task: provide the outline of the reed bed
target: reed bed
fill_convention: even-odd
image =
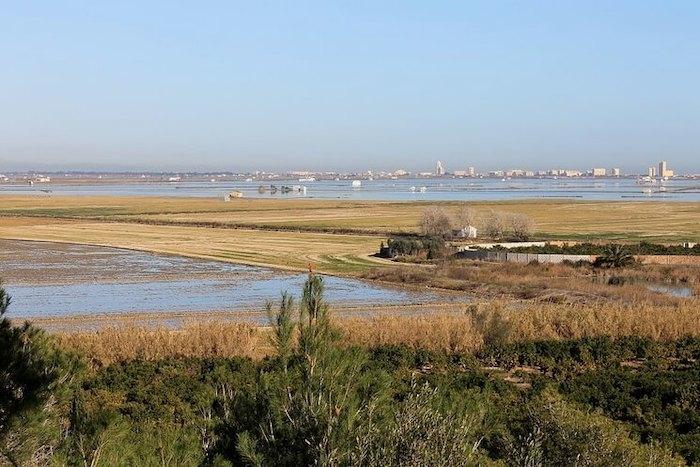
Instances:
[[[268,339],[269,329],[246,323],[236,323],[216,321],[187,324],[178,330],[135,326],[123,326],[106,328],[95,331],[71,332],[61,332],[55,334],[60,346],[84,355],[93,366],[104,366],[112,363],[139,359],[154,360],[170,357],[226,357],[241,356],[260,359],[269,354],[272,350]]]
[[[394,283],[418,285],[468,292],[486,297],[547,300],[556,299],[563,301],[624,301],[628,303],[643,303],[663,306],[678,299],[649,290],[645,284],[652,282],[687,285],[696,291],[700,280],[700,267],[686,266],[676,267],[653,265],[639,265],[623,269],[596,269],[589,265],[550,264],[494,263],[475,261],[460,261],[448,260],[431,269],[408,266],[374,268],[363,275],[368,279]],[[609,285],[607,280],[614,276],[625,285]]]
[[[384,345],[403,345],[437,351],[468,353],[476,353],[486,344],[496,341],[505,343],[544,340],[559,340],[603,336],[613,337],[636,336],[662,341],[669,341],[688,336],[700,336],[700,300],[693,299],[661,306],[654,306],[643,304],[606,303],[593,305],[499,301],[469,306],[461,312],[427,314],[419,316],[386,316],[337,319],[336,324],[342,331],[342,344],[350,346],[374,347]],[[178,330],[125,327],[86,332],[58,333],[56,337],[60,345],[86,356],[93,366],[99,367],[122,361],[137,359],[155,360],[167,357],[232,357],[237,356],[260,359],[272,353],[268,328],[246,323],[211,321],[186,325]]]

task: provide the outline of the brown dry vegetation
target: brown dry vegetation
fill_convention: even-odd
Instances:
[[[506,297],[521,299],[535,299],[541,301],[565,301],[569,302],[623,300],[629,303],[662,304],[679,300],[649,290],[644,286],[644,281],[659,281],[673,283],[682,283],[691,287],[700,284],[700,267],[684,266],[678,267],[651,265],[643,265],[617,270],[599,270],[587,265],[577,266],[562,264],[494,263],[475,261],[447,261],[430,268],[418,268],[409,266],[373,269],[364,275],[368,279],[394,283],[418,285],[468,292],[483,297],[491,298]],[[637,282],[621,285],[608,285],[607,281],[611,276]]]
[[[419,316],[388,316],[340,319],[335,322],[343,332],[344,344],[372,347],[385,344],[400,344],[424,349],[454,352],[477,352],[484,344],[497,339],[502,342],[516,342],[549,339],[556,340],[603,336],[617,337],[628,336],[646,337],[661,341],[668,341],[687,336],[700,336],[700,308],[696,300],[653,306],[640,304],[607,303],[594,306],[523,302],[519,303],[500,301],[470,306],[460,313],[438,313]],[[131,327],[115,328],[89,332],[57,333],[56,336],[62,346],[86,355],[96,367],[138,358],[151,360],[173,356],[196,357],[220,357],[243,356],[259,359],[271,353],[268,328],[242,323],[227,323],[211,321],[187,326],[177,331]]]

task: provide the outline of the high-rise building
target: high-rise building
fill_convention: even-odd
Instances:
[[[658,163],[658,167],[657,174],[659,177],[664,177],[667,169],[667,162],[664,160],[663,160]]]
[[[442,162],[439,160],[438,159],[436,166],[436,170],[435,172],[437,176],[442,176],[446,173],[445,172]]]
[[[620,169],[618,168],[612,168],[611,171],[611,176],[615,177],[619,177],[620,175]]]
[[[657,176],[660,178],[664,178],[673,177],[674,174],[672,170],[669,170],[667,166],[667,161],[663,160],[659,162],[658,167]]]
[[[656,175],[656,167],[652,166],[648,168],[647,176],[651,178],[654,178]]]
[[[467,170],[468,176],[473,177],[476,175],[475,168],[476,167],[468,167]]]
[[[592,175],[595,177],[599,176],[603,176],[603,178],[606,174],[606,169],[604,168],[593,168],[592,171]]]

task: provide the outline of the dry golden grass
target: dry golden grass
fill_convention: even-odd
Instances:
[[[480,349],[497,327],[502,331],[507,342],[573,339],[601,336],[617,337],[630,336],[647,337],[656,340],[666,341],[688,336],[700,336],[700,308],[697,300],[664,306],[627,305],[610,303],[595,306],[542,303],[518,304],[503,301],[469,307],[464,314],[440,314],[416,317],[382,317],[367,319],[356,318],[342,321],[339,326],[344,330],[346,343],[370,347],[385,344],[403,344],[418,348],[456,352],[470,352]]]
[[[455,314],[448,314],[438,313],[424,316],[386,316],[367,318],[356,318],[346,319],[338,323],[339,327],[343,330],[344,343],[364,347],[374,347],[384,345],[405,345],[415,348],[453,352],[460,352],[469,353],[477,351],[484,343],[483,332],[475,322],[472,316],[463,313]]]
[[[95,366],[102,366],[117,362],[139,359],[154,360],[169,357],[221,357],[244,356],[256,359],[260,359],[271,352],[266,328],[259,327],[245,323],[217,322],[206,322],[195,324],[191,324],[181,330],[155,329],[131,326],[108,328],[93,332],[67,333],[55,334],[60,345],[83,355]]]
[[[543,201],[502,201],[498,202],[471,202],[467,204],[477,212],[485,216],[491,209],[521,213],[533,218],[537,226],[537,234],[547,237],[582,239],[655,239],[660,241],[700,239],[700,227],[697,221],[700,216],[700,203],[601,202]],[[248,225],[292,227],[322,229],[343,229],[378,232],[415,232],[422,213],[429,204],[413,202],[401,203],[377,202],[330,202],[327,206],[315,204],[304,206],[302,201],[296,201],[287,208],[277,209],[266,206],[264,210],[253,209],[224,212],[164,214],[137,216],[143,219],[180,222],[215,222],[227,225]],[[454,202],[436,203],[455,213],[461,204]]]
[[[458,202],[442,202],[438,203],[295,199],[241,199],[228,203],[215,199],[105,196],[99,197],[66,197],[2,196],[0,214],[117,219],[165,222],[206,223],[220,225],[268,228],[290,228],[326,230],[346,229],[361,232],[381,232],[414,231],[424,209],[431,205],[440,205],[453,212],[466,203]],[[649,240],[675,242],[683,240],[700,241],[700,202],[528,200],[468,202],[469,207],[482,214],[495,210],[521,213],[532,217],[536,222],[538,236],[584,240],[595,239]]]
[[[401,344],[424,349],[452,352],[476,352],[497,333],[508,342],[572,339],[601,336],[619,337],[626,336],[645,337],[661,341],[675,340],[685,336],[700,336],[700,307],[697,299],[661,306],[650,306],[643,303],[631,304],[609,303],[593,306],[544,303],[498,302],[470,306],[462,313],[439,313],[420,316],[384,316],[369,318],[340,319],[335,322],[343,332],[343,344],[370,347],[388,344]],[[186,326],[179,331],[126,327],[87,332],[57,333],[56,337],[62,347],[84,354],[97,367],[134,359],[157,359],[167,357],[224,357],[241,356],[259,359],[271,353],[268,328],[242,323],[225,323],[213,321]]]
[[[610,303],[599,307],[582,305],[563,307],[553,304],[540,304],[527,307],[523,310],[502,309],[502,314],[509,326],[509,339],[513,341],[526,341],[544,339],[552,339],[556,340],[603,336],[617,337],[630,336],[647,337],[655,340],[666,341],[675,340],[685,336],[700,336],[700,310],[698,300],[689,300],[672,305],[662,306],[649,306],[643,303],[631,304],[616,304]]]

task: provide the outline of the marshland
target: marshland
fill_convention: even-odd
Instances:
[[[545,201],[457,203],[410,203],[303,200],[238,200],[84,197],[27,197],[5,196],[0,211],[0,275],[3,279],[0,355],[10,389],[0,408],[0,461],[8,464],[173,465],[525,465],[579,464],[684,465],[700,462],[699,378],[700,364],[700,268],[687,258],[684,264],[651,264],[634,257],[641,240],[664,246],[698,239],[697,204],[654,202],[659,213],[629,229],[624,216],[633,216],[644,203]],[[594,241],[601,255],[595,263],[500,263],[460,259],[455,250],[479,241],[454,238],[454,227],[466,222],[498,238],[484,240]],[[389,258],[377,254],[388,243],[396,249]]]

